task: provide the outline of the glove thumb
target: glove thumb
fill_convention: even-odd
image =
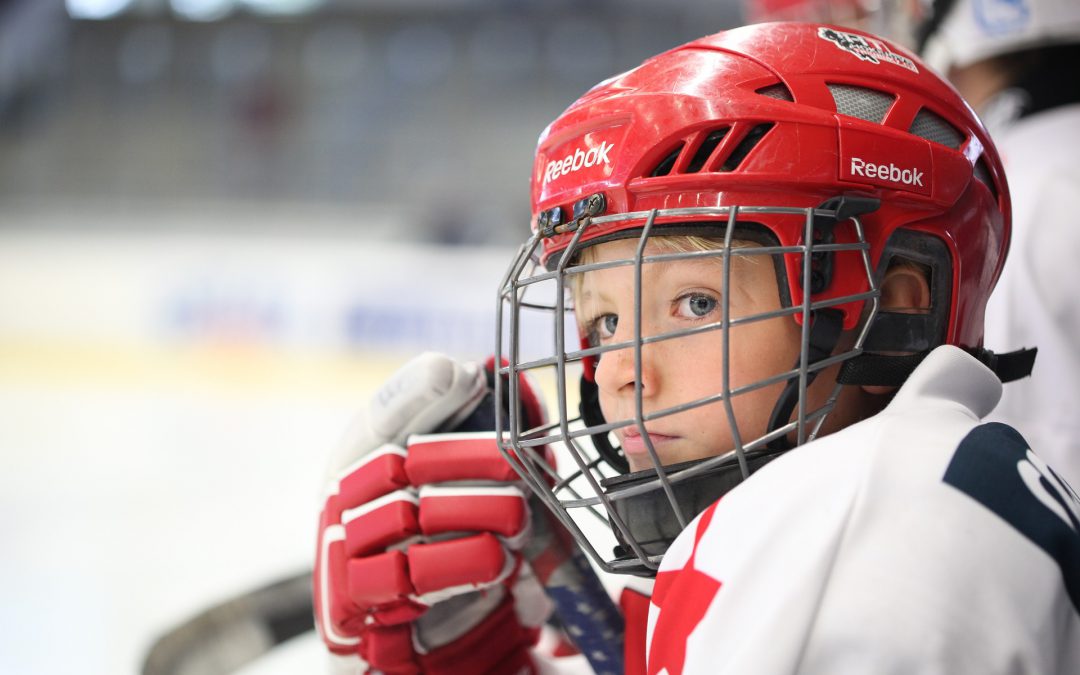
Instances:
[[[488,389],[484,368],[476,362],[462,363],[442,353],[425,352],[407,362],[374,394],[366,409],[355,418],[331,458],[331,473],[346,467],[373,450],[388,443],[404,447],[407,436],[453,429],[479,405]]]

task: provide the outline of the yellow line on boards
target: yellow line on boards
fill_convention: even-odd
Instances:
[[[415,354],[395,352],[295,349],[235,344],[180,346],[78,342],[58,340],[48,341],[0,339],[0,388],[129,390],[198,393],[239,396],[279,396],[319,398],[338,398],[344,396],[361,401],[365,400],[397,369]],[[556,380],[554,371],[550,369],[533,375],[544,397],[552,407],[556,398]],[[572,368],[568,374],[568,414],[576,416],[578,401],[577,388],[578,369]]]
[[[99,386],[108,388],[187,389],[227,391],[239,394],[263,392],[272,393],[288,392],[313,395],[372,391],[407,359],[409,355],[368,352],[323,352],[234,345],[182,346],[160,346],[0,340],[0,386],[65,387]]]

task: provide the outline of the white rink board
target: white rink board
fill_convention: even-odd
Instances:
[[[481,356],[492,350],[495,287],[513,252],[505,250],[467,251],[373,242],[346,233],[309,235],[144,234],[98,231],[92,237],[50,228],[0,230],[0,502],[4,601],[0,607],[0,673],[136,674],[148,645],[162,631],[207,606],[310,566],[324,459],[355,410],[393,368],[418,350],[442,346],[462,356]],[[284,665],[254,664],[247,674],[321,672],[322,654],[308,637],[280,653]],[[400,326],[378,325],[404,316]]]

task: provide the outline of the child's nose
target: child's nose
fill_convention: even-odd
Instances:
[[[636,363],[636,349],[632,346],[602,354],[596,367],[596,382],[600,390],[608,395],[633,396],[636,384],[640,378],[643,397],[647,397],[655,394],[657,389],[657,372],[656,345],[643,345],[641,349],[641,365],[639,373]]]

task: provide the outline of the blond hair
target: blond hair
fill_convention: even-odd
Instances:
[[[707,237],[696,235],[659,235],[648,238],[650,242],[655,242],[663,253],[689,253],[715,251],[720,251],[724,249],[724,239],[720,237]],[[579,306],[579,301],[582,295],[585,273],[571,274],[569,286],[575,307]],[[597,261],[596,246],[588,246],[577,253],[571,266],[590,264]],[[732,239],[732,250],[757,245],[752,242]],[[709,259],[721,263],[722,259],[718,257]],[[753,257],[746,257],[749,262],[756,262]]]

